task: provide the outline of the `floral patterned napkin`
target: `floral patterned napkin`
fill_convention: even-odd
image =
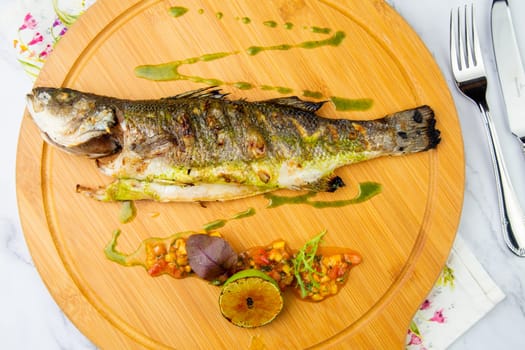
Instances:
[[[30,1],[30,8],[24,9],[25,15],[19,21],[17,33],[17,37],[13,40],[13,45],[17,52],[17,57],[19,61],[23,66],[25,70],[32,78],[36,79],[45,60],[51,52],[56,44],[67,31],[68,27],[73,24],[84,11],[96,1],[94,0],[75,0],[61,1],[59,6],[58,0],[40,1],[37,5],[37,1]]]
[[[407,331],[406,350],[445,349],[504,298],[504,294],[493,282],[470,251],[458,236],[451,252],[449,259],[436,284],[415,315]],[[96,0],[62,0],[58,5],[58,0],[42,1],[35,1],[25,1],[15,12],[20,13],[20,18],[14,18],[19,22],[7,24],[13,25],[16,37],[13,41],[14,53],[26,71],[33,79],[37,77],[43,64],[55,45],[77,19]]]
[[[503,300],[505,296],[501,290],[492,280],[459,236],[457,237],[446,265],[433,289],[421,305],[414,317],[407,333],[406,350],[445,349],[493,308],[498,303]]]

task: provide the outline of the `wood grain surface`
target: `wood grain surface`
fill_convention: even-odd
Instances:
[[[375,349],[403,348],[407,328],[415,311],[437,279],[449,253],[459,221],[464,187],[464,164],[462,139],[455,108],[446,84],[431,55],[411,28],[382,0],[317,1],[313,0],[167,1],[99,0],[75,23],[48,60],[35,85],[42,86],[64,86],[100,94],[126,98],[159,98],[206,86],[189,80],[157,82],[135,77],[134,68],[139,65],[163,63],[220,52],[238,52],[225,58],[180,66],[181,74],[219,79],[231,98],[264,99],[285,96],[267,86],[285,86],[298,96],[305,90],[321,92],[325,97],[372,98],[373,107],[365,111],[339,111],[329,102],[318,113],[323,116],[353,119],[370,119],[426,103],[434,109],[443,140],[436,150],[403,157],[384,158],[342,168],[336,172],[348,185],[332,194],[318,194],[320,200],[346,199],[355,196],[358,182],[373,181],[383,184],[383,192],[365,203],[332,209],[316,209],[303,205],[290,205],[272,209],[266,208],[268,201],[262,196],[227,202],[210,204],[137,202],[138,217],[129,224],[119,223],[119,203],[100,203],[75,193],[75,185],[100,186],[112,180],[100,174],[93,160],[67,155],[43,143],[27,113],[22,124],[17,159],[17,187],[21,222],[34,262],[57,303],[84,334],[102,349],[248,349],[255,339],[270,349],[330,348]],[[123,267],[106,259],[103,250],[115,229],[123,230],[118,249],[129,253],[150,236],[164,237],[179,231],[200,230],[203,224],[251,208],[256,210],[255,216],[230,222],[219,231],[238,251],[283,237],[295,248],[326,228],[325,245],[354,248],[363,255],[363,263],[352,270],[349,282],[338,295],[320,303],[303,302],[285,292],[285,310],[269,325],[254,329],[240,329],[223,320],[218,307],[219,288],[197,279],[176,280],[166,276],[152,278],[140,267]],[[245,50],[252,46],[269,46],[327,39],[339,30],[346,35],[341,45],[266,51],[250,56]],[[174,6],[186,7],[189,12],[173,18],[168,9]],[[253,89],[240,90],[228,82],[251,82]],[[316,32],[313,27],[331,29],[329,34]]]

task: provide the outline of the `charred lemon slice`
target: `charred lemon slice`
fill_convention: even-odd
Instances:
[[[283,298],[277,282],[262,271],[251,269],[247,269],[239,272],[230,277],[224,284],[219,297],[219,305],[223,316],[235,325],[240,327],[251,328],[265,325],[273,320],[279,314],[283,307]]]

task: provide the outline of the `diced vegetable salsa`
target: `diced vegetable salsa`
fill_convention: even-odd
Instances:
[[[327,248],[317,249],[324,233],[321,233],[294,253],[282,238],[264,246],[257,246],[249,249],[239,254],[233,252],[237,259],[233,268],[229,268],[225,273],[231,275],[242,270],[253,269],[260,270],[276,281],[281,290],[292,289],[301,299],[311,301],[320,301],[339,292],[348,279],[350,269],[361,262],[361,256],[354,251],[343,248]],[[105,249],[107,258],[122,265],[129,266],[142,265],[152,277],[166,274],[178,279],[196,275],[190,264],[188,257],[187,244],[188,237],[198,233],[192,232],[182,232],[166,238],[150,238],[143,241],[136,251],[128,255],[116,251],[116,244],[120,231],[115,231],[113,238]],[[218,232],[212,232],[209,236],[222,237]],[[225,280],[219,280],[216,284],[221,284]]]
[[[146,257],[145,266],[148,272],[152,276],[157,276],[165,273],[175,278],[183,278],[189,275],[192,270],[189,264],[186,249],[186,238],[181,237],[176,239],[168,244],[162,241],[154,242],[145,246],[146,252]]]
[[[315,255],[314,262],[312,266],[315,273],[309,273],[306,271],[299,272],[306,291],[306,295],[302,294],[297,281],[294,287],[303,299],[307,299],[313,301],[320,301],[330,296],[337,294],[344,285],[348,279],[350,269],[361,262],[361,256],[355,252],[351,251],[345,252],[338,248],[332,248],[330,249],[323,249]]]
[[[237,271],[248,269],[254,269],[261,270],[274,279],[282,290],[289,286],[293,283],[294,277],[292,259],[292,253],[286,242],[283,240],[277,240],[266,246],[255,247],[242,252],[239,256]]]

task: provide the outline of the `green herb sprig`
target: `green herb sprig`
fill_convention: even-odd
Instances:
[[[324,236],[328,232],[324,230],[304,244],[302,248],[298,251],[292,259],[294,270],[294,275],[297,283],[300,288],[301,296],[304,299],[312,289],[320,286],[318,282],[314,279],[314,275],[323,276],[323,274],[315,269],[314,265],[318,248]],[[305,282],[302,277],[305,272],[308,282]]]

